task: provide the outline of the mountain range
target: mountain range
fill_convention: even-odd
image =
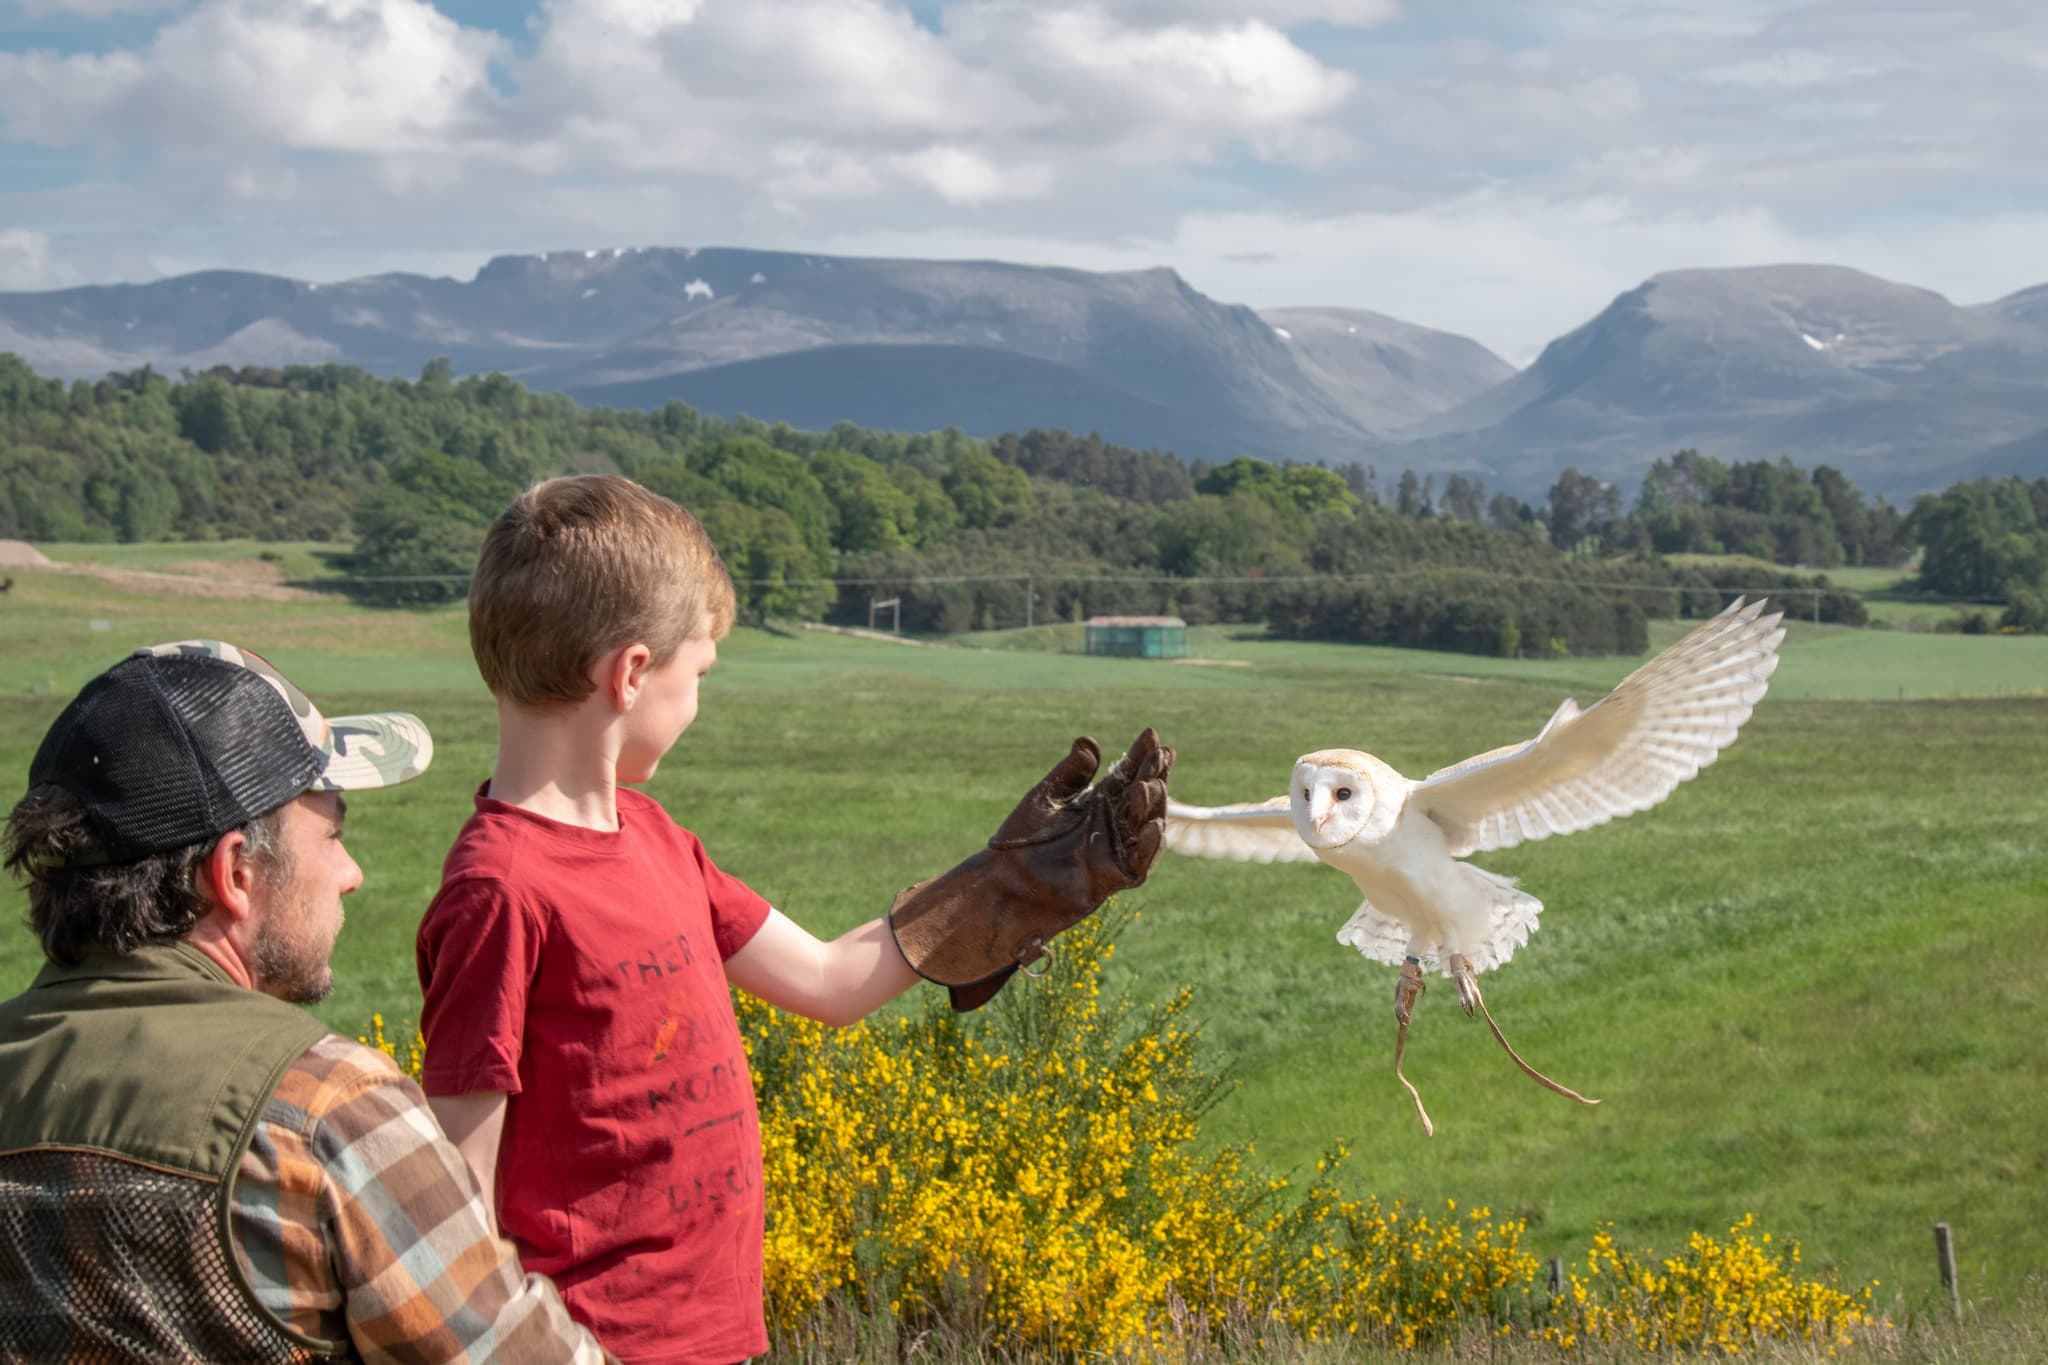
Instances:
[[[1902,496],[1977,473],[2048,474],[2048,284],[1973,307],[1842,267],[1799,265],[1667,272],[1626,292],[1519,372],[1475,341],[1364,310],[1306,306],[1257,310],[1210,300],[1169,269],[1103,273],[1002,263],[870,259],[719,248],[613,248],[494,258],[470,281],[395,273],[324,285],[232,270],[40,293],[0,293],[0,346],[47,374],[80,378],[151,364],[163,370],[333,361],[403,376],[444,355],[459,373],[495,371],[593,403],[650,407],[676,399],[706,411],[822,428],[838,420],[915,431],[954,425],[979,435],[1036,426],[1095,432],[1119,443],[1220,460],[1234,454],[1471,474],[1533,498],[1567,465],[1630,484],[1652,460],[1687,445],[1726,460],[1790,456],[1803,466],[1832,463],[1869,490]]]

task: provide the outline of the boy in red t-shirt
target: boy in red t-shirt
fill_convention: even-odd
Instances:
[[[463,1152],[527,1268],[553,1278],[571,1312],[625,1362],[732,1362],[763,1351],[761,1148],[753,1087],[727,985],[835,1026],[856,1022],[924,977],[948,986],[956,1009],[974,1009],[1112,892],[1141,883],[1158,851],[1171,753],[1149,730],[1094,783],[1100,752],[1084,738],[1021,802],[985,848],[951,871],[905,890],[886,914],[828,943],[814,938],[725,871],[648,796],[619,785],[645,782],[698,712],[698,688],[736,614],[733,588],[716,552],[689,512],[619,476],[589,476],[546,481],[519,497],[488,531],[470,593],[472,651],[499,707],[499,745],[494,768],[445,863],[443,882],[417,934],[426,1054],[423,1084],[438,1117]]]

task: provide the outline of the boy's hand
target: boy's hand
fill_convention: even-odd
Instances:
[[[1091,785],[1101,753],[1092,738],[1076,738],[1068,755],[1021,800],[983,850],[943,875],[909,888],[898,896],[888,918],[898,946],[911,967],[925,978],[948,986],[955,1010],[971,1010],[995,995],[1018,968],[1039,959],[1053,936],[1092,913],[1111,893],[1142,884],[1160,850],[1167,781],[1174,755],[1148,726],[1125,754]]]

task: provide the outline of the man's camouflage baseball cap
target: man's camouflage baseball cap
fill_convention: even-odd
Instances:
[[[53,723],[30,766],[30,788],[54,784],[81,800],[103,847],[103,862],[117,864],[202,843],[245,825],[309,790],[342,791],[388,786],[420,775],[432,760],[432,741],[423,723],[412,714],[392,712],[325,719],[302,692],[257,654],[223,642],[195,640],[148,646],[91,680]]]

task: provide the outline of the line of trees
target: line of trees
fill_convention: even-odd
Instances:
[[[1406,470],[1382,498],[1374,470],[1236,459],[1215,466],[1051,430],[978,440],[956,430],[914,435],[838,425],[822,432],[705,416],[677,402],[651,412],[586,409],[497,375],[458,379],[439,361],[414,380],[382,380],[344,365],[221,368],[174,382],[147,369],[64,385],[0,355],[0,535],[36,540],[265,538],[347,541],[347,565],[381,601],[429,601],[459,593],[485,525],[523,485],[556,473],[616,469],[695,510],[728,560],[750,616],[865,620],[870,597],[902,596],[905,626],[947,632],[1108,611],[1170,612],[1194,621],[1262,621],[1279,634],[1516,654],[1641,650],[1649,618],[1716,611],[1731,588],[1758,586],[1755,568],[1675,567],[1665,554],[1734,552],[1806,567],[1897,562],[1930,536],[1929,580],[1945,592],[2033,594],[2020,610],[2039,614],[2047,488],[1959,486],[1904,518],[1824,466],[1807,475],[1786,461],[1726,465],[1690,450],[1654,463],[1630,512],[1614,487],[1567,469],[1538,507],[1454,473],[1441,483]],[[1777,573],[1771,586],[1799,590],[1798,613],[1861,621],[1862,603],[1810,574]]]
[[[1727,463],[1688,449],[1654,462],[1644,476],[1632,509],[1624,510],[1621,488],[1570,467],[1563,471],[1539,508],[1504,493],[1488,497],[1482,482],[1462,474],[1449,475],[1439,492],[1435,480],[1403,471],[1392,500],[1401,514],[1486,523],[1500,530],[1542,534],[1559,550],[1583,555],[1645,551],[1663,554],[1744,555],[1775,563],[1825,569],[1848,565],[1896,565],[1905,563],[1914,551],[1902,515],[1882,499],[1868,499],[1838,470],[1823,464],[1808,474],[1786,460]]]
[[[2029,482],[2010,477],[1956,484],[1940,494],[1919,498],[1909,519],[1912,538],[1924,548],[1919,580],[1929,592],[2005,606],[1998,623],[2006,630],[2048,631],[2048,477]]]

